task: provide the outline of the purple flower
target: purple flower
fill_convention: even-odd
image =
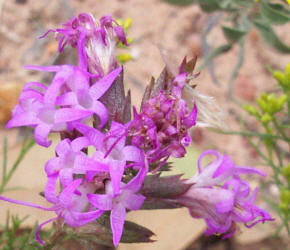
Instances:
[[[125,168],[129,166],[126,165],[127,162],[132,162],[131,166],[135,166],[138,168],[144,166],[144,157],[142,151],[138,148],[134,146],[130,145],[126,145],[126,130],[125,126],[117,122],[113,122],[110,130],[107,134],[103,134],[97,130],[86,125],[82,124],[78,124],[76,127],[90,142],[96,149],[96,151],[91,158],[81,155],[77,157],[77,164],[78,168],[87,172],[87,181],[91,181],[99,172],[106,171],[110,173],[111,180],[114,193],[115,192],[119,192],[121,180],[122,179]],[[104,164],[108,166],[107,168],[102,168],[98,167],[100,163]]]
[[[67,129],[67,123],[73,121],[79,120],[88,117],[93,113],[91,111],[83,110],[77,110],[70,108],[55,109],[51,103],[45,103],[45,94],[48,90],[45,86],[40,83],[29,83],[24,86],[23,91],[20,96],[19,100],[19,104],[14,108],[11,120],[7,123],[6,128],[16,127],[23,126],[29,126],[35,128],[35,139],[38,144],[47,147],[52,143],[47,141],[47,137],[50,132],[54,132],[63,131]]]
[[[34,82],[26,84],[19,99],[19,103],[14,109],[12,118],[8,123],[6,127],[8,128],[22,126],[28,126],[35,127],[35,139],[38,144],[47,147],[52,143],[47,141],[48,133],[63,131],[71,129],[71,122],[78,121],[89,117],[94,114],[97,114],[100,120],[100,127],[104,126],[108,119],[108,113],[106,108],[98,99],[107,91],[121,71],[121,67],[118,68],[99,80],[90,87],[89,82],[89,73],[83,71],[77,67],[68,65],[62,66],[50,66],[46,67],[34,66],[28,66],[27,68],[38,70],[42,70],[50,72],[56,72],[55,76],[51,84],[47,88],[44,84]]]
[[[226,155],[222,156],[217,152],[213,150],[209,150],[202,153],[198,161],[198,167],[199,173],[185,182],[188,184],[193,184],[191,188],[184,194],[178,198],[178,202],[188,207],[192,216],[196,218],[203,218],[207,223],[206,235],[211,235],[217,233],[224,234],[224,238],[229,237],[234,234],[236,228],[235,223],[241,222],[250,227],[259,222],[263,222],[274,219],[268,213],[254,204],[258,189],[257,188],[251,193],[249,183],[240,179],[240,174],[258,174],[264,176],[262,171],[248,167],[239,166],[235,166],[232,160]],[[202,158],[207,155],[214,155],[217,159],[202,169],[201,164]]]
[[[101,210],[107,211],[111,211],[110,219],[113,236],[113,242],[116,247],[120,241],[122,235],[123,229],[126,213],[126,209],[135,210],[140,209],[145,199],[144,195],[136,194],[140,189],[149,168],[142,167],[139,171],[137,175],[129,182],[126,184],[121,182],[121,187],[117,193],[114,190],[111,182],[109,180],[106,184],[106,194],[88,194],[89,202],[97,208]]]
[[[37,205],[32,203],[19,201],[12,199],[7,198],[0,196],[0,200],[3,200],[9,202],[32,207],[48,211],[55,211],[57,217],[48,220],[39,225],[36,230],[35,234],[38,241],[42,244],[44,244],[39,237],[39,232],[42,226],[48,223],[61,218],[70,226],[74,227],[78,227],[86,224],[97,219],[98,217],[102,215],[104,211],[100,210],[96,210],[84,212],[89,204],[87,196],[88,193],[92,193],[95,191],[94,186],[88,185],[81,185],[82,181],[83,180],[79,179],[73,181],[63,189],[59,195],[56,195],[57,175],[49,177],[45,190],[45,196],[48,201],[54,205],[49,208]]]
[[[184,156],[186,152],[185,147],[189,145],[191,141],[189,133],[190,128],[195,125],[197,110],[196,105],[190,113],[189,111],[186,102],[181,96],[182,90],[185,84],[185,74],[181,74],[174,79],[172,84],[172,88],[170,92],[162,90],[158,95],[147,100],[142,106],[142,110],[140,114],[137,113],[136,109],[133,110],[134,118],[129,124],[130,128],[130,134],[132,137],[132,143],[145,151],[150,163],[157,162],[162,159],[164,163],[170,156],[180,158]]]
[[[103,16],[100,20],[98,25],[97,23],[91,14],[82,13],[63,24],[63,28],[59,28],[55,30],[49,30],[41,37],[45,37],[48,33],[53,32],[57,33],[57,38],[59,41],[59,51],[61,52],[66,45],[69,44],[73,47],[78,47],[79,55],[83,55],[87,59],[90,72],[104,76],[118,66],[115,55],[115,49],[118,42],[121,41],[124,45],[128,45],[127,42],[124,30],[110,15]]]

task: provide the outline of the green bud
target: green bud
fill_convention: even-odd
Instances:
[[[290,204],[290,190],[285,187],[281,187],[280,190],[280,199],[282,203],[286,203],[287,205]]]
[[[255,107],[245,104],[241,107],[250,114],[254,116],[258,116],[257,117],[259,116],[259,112],[258,111]]]
[[[134,41],[132,37],[127,37],[127,42],[128,44],[132,44],[133,42]]]
[[[286,215],[288,215],[289,211],[289,205],[285,203],[280,203],[279,206],[280,210]]]
[[[273,118],[270,114],[266,113],[265,114],[264,113],[260,119],[262,123],[266,125],[270,122],[271,122]]]
[[[132,23],[132,18],[127,18],[124,22],[123,26],[125,30],[127,30],[131,27]]]
[[[123,53],[125,54],[121,54],[117,55],[117,58],[118,62],[123,63],[127,62],[131,60],[132,60],[132,58],[130,54],[128,53]]]
[[[288,164],[288,165],[282,168],[282,174],[285,178],[286,176],[287,181],[289,181],[290,183],[290,164]]]
[[[285,76],[286,80],[288,83],[289,86],[290,84],[290,63],[288,63],[285,69]]]
[[[274,71],[273,76],[279,83],[279,84],[284,85],[285,85],[286,81],[286,78],[284,74],[280,71]]]
[[[265,95],[262,94],[260,98],[257,99],[257,103],[262,111],[265,112],[267,112],[267,104],[265,99]]]

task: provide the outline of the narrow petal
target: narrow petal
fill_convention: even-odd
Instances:
[[[51,203],[56,204],[58,200],[57,197],[56,191],[56,187],[58,175],[56,173],[55,175],[48,177],[45,188],[44,193],[44,195],[47,201]]]
[[[40,145],[44,147],[48,147],[50,146],[52,142],[51,141],[47,141],[47,138],[49,134],[52,127],[53,126],[43,123],[41,124],[39,124],[35,129],[34,133],[35,141]]]
[[[55,66],[45,66],[29,65],[25,65],[24,68],[27,69],[39,71],[54,72],[56,72],[60,70],[61,68],[61,66],[53,65]]]
[[[94,100],[98,100],[111,86],[115,80],[122,70],[122,67],[119,67],[108,74],[94,84],[93,85],[90,89],[90,94],[93,98]]]
[[[92,115],[92,111],[83,110],[71,108],[63,108],[55,111],[55,123],[61,123],[65,122],[76,121]]]
[[[128,161],[139,162],[143,162],[144,160],[143,154],[142,154],[141,150],[134,146],[125,146],[123,150],[122,151],[122,152],[125,156],[125,160]]]
[[[96,114],[97,114],[100,120],[100,125],[99,125],[101,129],[107,122],[108,120],[108,111],[105,105],[102,103],[98,101],[94,101],[92,108],[90,110],[94,112]]]
[[[69,168],[63,168],[59,173],[59,178],[62,185],[64,187],[68,186],[73,180],[73,169]]]
[[[74,180],[71,184],[64,188],[62,192],[60,193],[59,197],[59,201],[62,206],[67,207],[71,204],[72,198],[72,197],[74,193],[81,183],[82,181],[82,179],[76,179],[78,180]]]
[[[69,92],[59,96],[56,100],[56,104],[61,106],[72,105],[77,105],[78,103],[78,101],[75,93],[73,92]]]
[[[101,210],[107,211],[112,209],[112,204],[113,206],[112,200],[112,196],[110,195],[105,195],[107,194],[102,195],[96,194],[89,194],[87,195],[90,203],[97,208]]]
[[[143,204],[143,203],[146,198],[146,197],[140,194],[129,194],[123,201],[122,199],[122,204],[124,204],[126,208],[130,209],[131,210],[136,210],[140,209]]]
[[[124,172],[125,162],[121,161],[113,161],[109,163],[110,173],[110,175],[112,183],[114,193],[118,193],[119,192],[121,180]]]
[[[145,165],[141,167],[138,173],[133,179],[128,182],[124,188],[127,189],[132,190],[130,191],[136,192],[140,189],[143,183],[145,177],[148,172],[149,167],[148,166],[148,162],[146,158],[145,161]]]
[[[56,148],[56,152],[58,156],[62,156],[70,152],[71,150],[70,141],[69,139],[65,139],[61,141],[57,144]]]
[[[30,112],[26,112],[24,113],[18,114],[13,116],[11,120],[6,124],[6,128],[9,128],[23,126],[32,126],[38,124],[39,120],[34,113]]]
[[[45,167],[45,171],[47,175],[47,176],[51,176],[57,174],[62,166],[62,162],[59,157],[54,157],[56,158],[53,158],[46,162]]]
[[[41,228],[45,225],[49,223],[58,219],[58,217],[56,217],[51,219],[50,219],[38,225],[37,229],[36,227],[35,236],[36,240],[42,245],[44,245],[44,242],[40,239],[39,234]]]
[[[113,243],[115,247],[119,244],[122,235],[124,223],[126,215],[126,209],[122,205],[118,204],[112,209],[110,219],[111,223],[111,227],[113,235]]]
[[[77,138],[71,142],[71,147],[74,152],[78,152],[87,147],[91,144],[87,138],[85,137],[79,137]]]

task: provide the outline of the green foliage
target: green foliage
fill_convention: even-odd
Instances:
[[[290,46],[283,42],[276,33],[272,26],[275,25],[284,25],[290,21],[290,12],[289,5],[284,1],[280,1],[284,3],[277,3],[277,1],[267,0],[198,0],[191,3],[197,3],[202,11],[212,14],[208,23],[208,27],[204,28],[204,34],[202,34],[203,48],[208,48],[206,36],[207,37],[215,24],[211,23],[211,18],[217,23],[215,19],[216,12],[223,13],[224,20],[225,20],[231,24],[226,26],[221,26],[224,35],[228,42],[227,44],[218,45],[214,48],[204,50],[205,57],[202,65],[199,70],[208,65],[212,78],[215,83],[219,83],[214,72],[214,68],[213,59],[229,51],[236,45],[240,47],[240,52],[238,56],[237,61],[229,78],[228,83],[229,88],[228,93],[232,100],[239,104],[240,104],[232,94],[232,86],[234,81],[237,76],[239,71],[243,64],[244,60],[244,39],[252,28],[256,28],[264,39],[266,43],[279,52],[285,54],[290,54]],[[184,2],[177,0],[163,0],[172,4],[178,5],[179,2]]]
[[[2,174],[2,178],[0,184],[0,194],[7,191],[12,190],[10,189],[5,189],[6,186],[15,172],[19,166],[19,165],[27,153],[35,143],[34,139],[32,139],[28,137],[27,133],[26,133],[23,140],[21,149],[15,161],[9,170],[7,168],[7,138],[4,139],[3,144],[3,157]]]
[[[272,183],[274,182],[280,191],[280,201],[278,204],[268,198],[266,200],[281,218],[283,222],[278,230],[280,230],[285,226],[289,234],[290,234],[290,182],[290,163],[285,163],[287,151],[290,146],[290,123],[289,119],[290,115],[290,62],[286,67],[284,72],[271,70],[272,75],[277,81],[277,85],[280,86],[279,97],[273,93],[264,93],[256,100],[257,106],[243,105],[243,109],[247,111],[250,115],[254,116],[260,124],[265,133],[249,131],[242,124],[245,130],[241,132],[224,132],[227,134],[238,134],[246,136],[250,144],[266,163],[273,170]],[[258,143],[253,141],[254,137],[258,138]],[[280,146],[285,144],[285,148]]]
[[[273,209],[280,217],[282,222],[276,233],[285,227],[290,235],[290,166],[289,161],[286,162],[290,144],[290,69],[290,62],[283,72],[270,70],[273,76],[277,80],[277,84],[280,88],[279,94],[269,93],[268,94],[264,93],[256,100],[257,105],[243,105],[243,109],[250,115],[257,119],[264,131],[251,131],[247,129],[245,124],[242,120],[241,123],[244,131],[215,131],[219,133],[231,135],[240,135],[245,136],[250,144],[267,165],[272,168],[273,174],[268,182],[276,184],[280,192],[279,202],[272,200],[268,197],[263,197]],[[284,148],[280,146],[284,144]]]
[[[37,227],[36,223],[32,229],[23,226],[23,222],[29,217],[27,216],[21,219],[17,216],[12,216],[8,213],[6,217],[6,222],[4,226],[1,225],[0,234],[0,249],[5,250],[19,249],[20,250],[33,250],[44,249],[36,240],[34,235]],[[48,232],[42,232],[41,230],[40,235],[42,237],[47,237]]]
[[[174,5],[181,6],[185,6],[193,4],[193,3],[197,1],[195,0],[163,0],[163,1]]]

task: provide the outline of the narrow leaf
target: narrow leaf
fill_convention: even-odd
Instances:
[[[179,6],[187,6],[192,4],[197,1],[195,0],[163,0],[163,1],[168,3],[171,4]]]
[[[267,19],[270,23],[280,25],[284,24],[290,21],[290,11],[280,4],[275,4],[267,3],[266,1],[262,1],[261,4],[261,13],[263,17]]]
[[[247,31],[241,29],[228,27],[226,26],[222,26],[222,29],[225,36],[228,40],[230,42],[234,43],[240,40],[243,36],[247,34]]]
[[[282,42],[270,25],[268,24],[256,21],[254,24],[264,38],[267,43],[272,46],[280,52],[283,53],[287,54],[290,53],[290,46],[289,46]]]
[[[202,70],[208,63],[208,62],[212,60],[216,57],[222,54],[227,52],[228,51],[232,48],[232,45],[230,44],[224,44],[226,45],[222,45],[211,51],[205,58],[201,66],[199,66],[198,71]]]

